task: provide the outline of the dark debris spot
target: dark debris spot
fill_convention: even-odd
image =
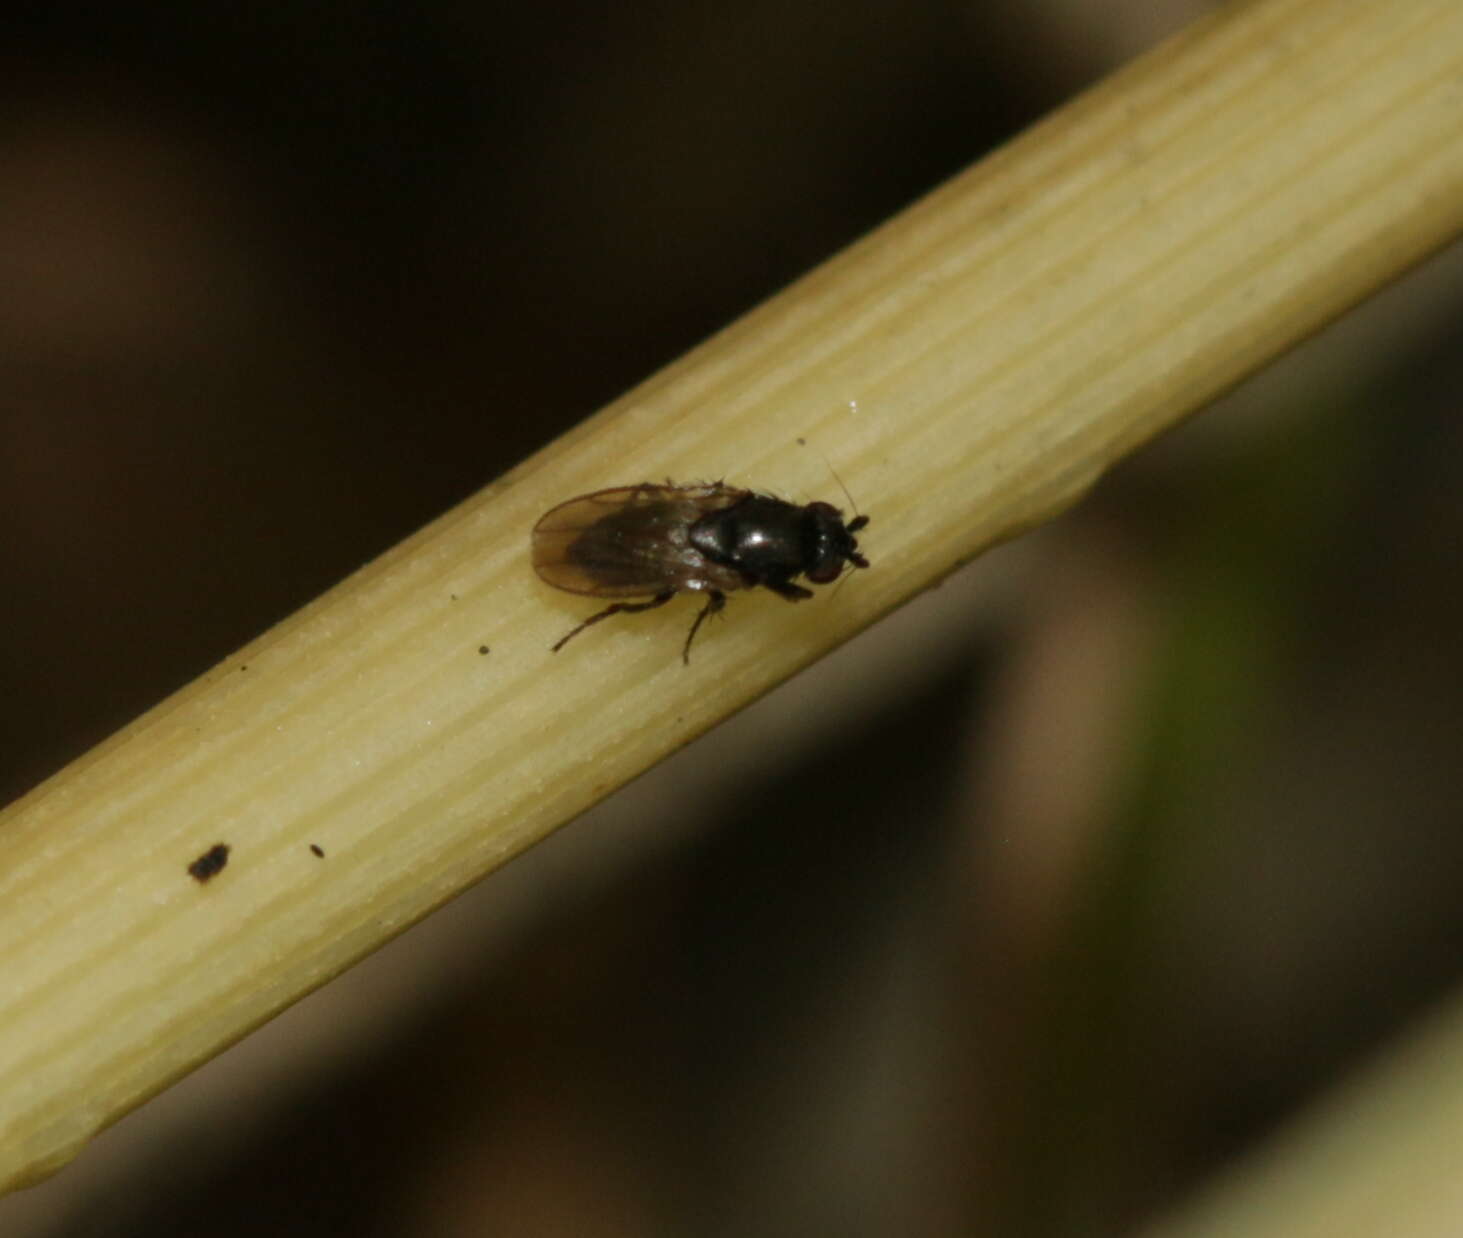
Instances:
[[[194,879],[201,883],[205,883],[221,872],[228,862],[231,848],[227,844],[217,843],[189,864],[187,870]]]

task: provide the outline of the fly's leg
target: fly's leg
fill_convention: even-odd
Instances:
[[[794,602],[807,599],[814,596],[811,590],[789,582],[776,583],[768,581],[762,581],[763,585],[787,600]]]
[[[708,590],[708,599],[706,604],[698,614],[689,631],[683,650],[683,665],[689,665],[689,651],[695,636],[700,626],[708,616],[720,611],[724,607],[726,599],[724,594],[717,590]]]
[[[617,613],[632,613],[644,611],[658,607],[670,601],[675,594],[674,589],[657,595],[652,600],[641,603],[616,603],[593,615],[573,629],[552,646],[552,652],[558,652],[568,641],[588,627]]]

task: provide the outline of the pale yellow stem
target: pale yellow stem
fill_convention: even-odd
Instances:
[[[1463,1130],[1463,1003],[1455,999],[1375,1068],[1354,1079],[1252,1158],[1216,1183],[1174,1217],[1144,1232],[1144,1238],[1397,1238],[1450,1238],[1463,1230],[1463,1175],[1459,1169],[1459,1148]]]
[[[703,730],[990,545],[1062,510],[1112,462],[1453,236],[1463,224],[1463,6],[1456,0],[1267,0],[1229,7],[1093,91],[672,366],[145,716],[0,816],[0,1183],[21,1184],[57,1168],[96,1131]],[[600,625],[552,657],[547,647],[593,606],[540,585],[526,564],[527,532],[543,509],[578,492],[643,480],[717,478],[797,496],[833,497],[824,454],[873,520],[862,541],[873,564],[838,593],[793,607],[767,594],[739,595],[684,669],[677,654],[691,603]],[[233,847],[227,867],[205,886],[185,867],[217,841]]]

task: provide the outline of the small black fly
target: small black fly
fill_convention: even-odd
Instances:
[[[813,591],[793,582],[798,575],[817,585],[837,580],[846,565],[868,568],[854,535],[870,522],[864,514],[845,522],[839,510],[824,501],[798,505],[775,497],[717,483],[685,485],[646,483],[602,490],[574,498],[550,510],[534,525],[531,554],[537,575],[557,589],[602,598],[649,598],[639,602],[617,601],[578,625],[552,647],[555,652],[582,630],[614,614],[639,612],[662,606],[680,592],[704,592],[707,600],[692,624],[683,648],[683,661],[688,664],[691,644],[704,619],[723,608],[727,592],[763,586],[792,602],[810,598]]]

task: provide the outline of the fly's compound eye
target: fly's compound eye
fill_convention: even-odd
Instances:
[[[841,574],[845,558],[841,553],[829,552],[810,568],[806,574],[809,581],[818,584],[826,584],[832,582]]]
[[[857,517],[846,526],[838,510],[827,503],[812,503],[806,509],[815,533],[806,553],[805,575],[812,584],[826,584],[836,580],[841,574],[847,562],[859,567],[867,567],[867,561],[858,553],[856,539],[851,534],[868,522],[866,517]]]

